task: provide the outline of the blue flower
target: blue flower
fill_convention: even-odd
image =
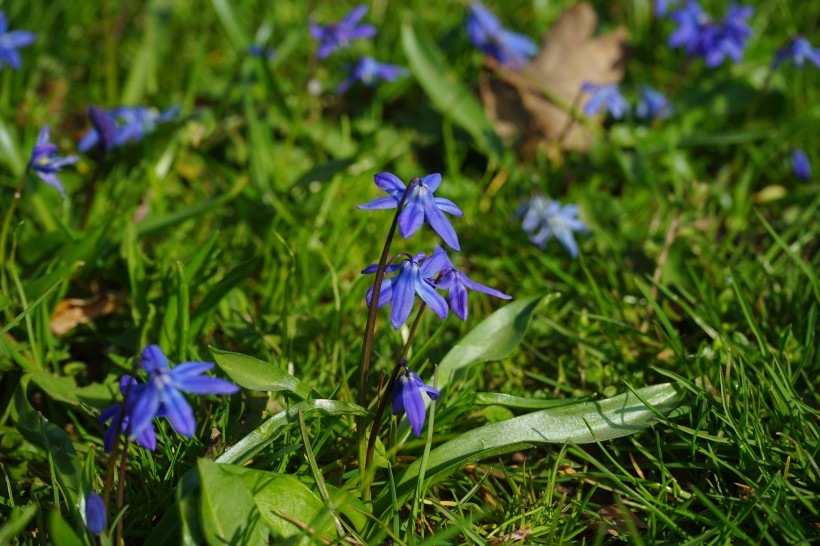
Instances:
[[[655,0],[654,7],[654,15],[657,17],[664,17],[668,12],[670,7],[677,4],[677,0]]]
[[[180,107],[176,106],[169,108],[162,112],[146,107],[120,107],[106,112],[92,105],[89,109],[89,115],[93,128],[85,134],[78,145],[79,151],[86,152],[94,147],[99,146],[106,152],[130,142],[143,140],[145,135],[154,131],[157,124],[169,121],[177,117],[179,113]]]
[[[640,97],[636,107],[635,112],[638,118],[644,119],[660,117],[667,117],[671,111],[671,106],[669,101],[664,94],[648,86],[642,86],[640,90]]]
[[[29,46],[35,42],[36,38],[35,34],[27,31],[8,31],[8,22],[4,12],[0,11],[0,73],[5,63],[15,70],[19,70],[21,63],[20,53],[16,49]]]
[[[717,24],[702,9],[696,0],[689,0],[685,6],[670,15],[670,19],[677,23],[678,27],[670,36],[668,43],[670,47],[684,47],[689,57],[702,57],[709,68],[716,68],[728,57],[737,62],[741,60],[751,30],[746,21],[753,13],[753,9],[732,4],[722,22]]]
[[[266,47],[260,44],[251,44],[247,49],[248,54],[255,57],[259,58],[263,58],[272,59],[276,56],[276,49],[272,47]]]
[[[156,447],[156,433],[152,424],[147,425],[136,435],[131,428],[132,416],[136,402],[144,393],[147,385],[138,383],[135,378],[126,375],[121,378],[120,385],[121,394],[125,397],[127,392],[126,410],[122,410],[124,402],[116,403],[102,412],[99,418],[99,423],[102,427],[108,420],[112,421],[104,435],[104,450],[109,453],[113,446],[114,441],[118,433],[129,433],[129,440],[137,442],[140,446],[153,451]],[[162,407],[155,417],[165,417]]]
[[[807,39],[801,36],[796,36],[786,45],[778,51],[772,64],[772,69],[775,69],[785,62],[791,60],[796,68],[803,68],[806,60],[808,60],[820,69],[820,48],[814,48]]]
[[[459,318],[466,321],[468,313],[468,289],[508,300],[512,297],[494,289],[471,280],[464,272],[456,269],[444,251],[438,246],[435,252],[443,252],[446,259],[446,266],[441,272],[440,278],[435,283],[436,288],[447,290],[448,292],[446,299],[449,304],[450,308]]]
[[[87,494],[85,501],[85,512],[86,526],[93,535],[98,536],[105,530],[106,522],[106,509],[102,498],[97,493],[92,491]]]
[[[531,199],[519,209],[518,215],[523,216],[522,229],[529,234],[529,239],[541,248],[545,248],[550,238],[555,237],[565,248],[574,259],[578,254],[578,247],[574,237],[573,232],[587,233],[588,229],[584,223],[578,219],[578,208],[574,205],[561,206],[559,202],[549,200],[539,195]]]
[[[791,162],[794,174],[800,180],[805,182],[811,179],[811,166],[807,154],[801,149],[794,149],[791,156]]]
[[[379,62],[370,57],[362,56],[353,66],[352,73],[337,87],[337,93],[341,94],[345,93],[354,82],[358,80],[367,86],[372,86],[379,80],[393,81],[399,77],[408,75],[409,73],[405,68],[395,65]]]
[[[523,68],[527,63],[529,58],[537,54],[539,48],[531,39],[524,35],[513,32],[503,28],[496,16],[484,6],[476,1],[470,5],[466,24],[467,33],[473,45],[481,50],[487,55],[495,59],[502,65],[516,70]]]
[[[29,163],[30,167],[41,180],[47,184],[56,188],[64,198],[66,194],[64,188],[56,175],[64,166],[76,163],[79,160],[77,156],[60,157],[56,155],[57,147],[49,139],[49,128],[46,124],[41,130],[39,134],[35,145],[32,150],[31,158]]]
[[[231,394],[238,391],[238,387],[227,381],[202,375],[205,372],[213,368],[215,364],[208,362],[188,362],[180,364],[171,369],[161,348],[156,345],[149,345],[143,351],[141,361],[142,368],[149,374],[148,382],[139,384],[131,376],[124,376],[121,381],[121,392],[126,393],[129,383],[132,383],[120,429],[121,432],[129,431],[130,439],[135,439],[141,446],[154,449],[156,442],[152,421],[156,417],[167,417],[174,429],[183,436],[190,437],[194,434],[196,424],[192,408],[181,393],[202,394]],[[105,449],[109,452],[117,431],[116,426],[123,403],[119,403],[104,411],[100,417],[101,424],[112,418],[112,423],[105,435]]]
[[[398,264],[392,264],[387,267],[387,273],[399,272],[395,276],[383,279],[377,307],[381,308],[391,303],[390,319],[394,329],[400,328],[407,320],[412,310],[416,294],[442,319],[446,318],[448,311],[447,303],[441,295],[435,290],[435,276],[447,266],[449,260],[442,249],[438,248],[428,259],[424,253],[408,256]],[[362,273],[366,274],[375,273],[378,266],[374,264],[364,269]],[[366,299],[369,308],[372,298],[373,286],[367,290]]]
[[[426,411],[422,392],[426,393],[431,400],[436,400],[439,396],[439,390],[424,384],[416,373],[409,370],[405,364],[391,391],[391,396],[394,415],[398,415],[402,409],[406,412],[412,431],[416,437],[420,437],[426,418]]]
[[[309,26],[310,34],[320,43],[317,55],[320,59],[325,58],[338,49],[347,48],[353,40],[372,37],[376,35],[376,28],[371,25],[359,25],[360,21],[368,11],[367,5],[360,5],[355,8],[340,22],[323,26],[310,21]]]
[[[462,216],[463,212],[451,201],[445,198],[435,197],[434,193],[440,185],[442,179],[440,173],[434,173],[420,179],[414,178],[411,182],[411,187],[403,208],[398,217],[399,231],[404,238],[408,238],[420,228],[424,221],[428,221],[430,225],[449,246],[456,250],[460,249],[458,239],[456,234],[443,212],[457,216]],[[390,173],[384,172],[375,175],[374,180],[378,187],[390,195],[377,199],[356,207],[360,209],[371,210],[389,209],[397,207],[406,188],[403,182],[396,176]]]
[[[593,116],[603,109],[607,109],[614,119],[621,119],[630,109],[629,104],[621,94],[617,84],[603,84],[599,85],[591,82],[586,82],[581,86],[581,90],[590,94],[583,111],[584,115],[589,116]]]

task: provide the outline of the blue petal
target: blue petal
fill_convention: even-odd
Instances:
[[[392,298],[394,278],[384,278],[383,280],[379,295],[379,300],[377,308],[382,308],[391,302]],[[366,294],[366,301],[369,308],[372,297],[373,286],[370,286]]]
[[[400,233],[404,238],[408,238],[420,228],[424,221],[425,213],[422,193],[426,193],[426,190],[415,185],[410,191],[403,209],[400,213],[398,221]]]
[[[129,437],[137,437],[143,432],[146,427],[152,426],[151,422],[156,415],[159,409],[161,400],[159,391],[154,381],[149,381],[140,389],[136,388],[138,385],[133,386],[128,396],[128,405],[131,429],[129,432]]]
[[[406,415],[415,436],[419,438],[426,418],[426,411],[423,399],[415,381],[409,380],[404,383],[402,387],[401,397]]]
[[[145,347],[142,353],[141,362],[143,369],[150,374],[165,369],[169,368],[167,357],[159,346],[153,344]]]
[[[190,405],[180,392],[170,386],[162,391],[163,396],[162,401],[168,415],[166,415],[174,429],[180,434],[190,438],[195,431],[196,423],[192,409]]]
[[[394,284],[392,298],[390,319],[394,329],[398,329],[404,324],[411,313],[415,297],[415,278],[418,273],[413,270],[413,266],[405,266]]]
[[[448,292],[447,299],[449,303],[450,307],[457,316],[464,321],[466,321],[468,314],[468,293],[462,282],[453,282]]]
[[[390,196],[385,197],[381,197],[364,204],[355,206],[357,209],[370,210],[379,210],[397,208],[398,202],[395,197]]]
[[[434,200],[438,208],[443,211],[449,214],[460,217],[463,216],[463,211],[450,200],[445,198],[439,197],[435,197]]]
[[[488,286],[483,285],[472,280],[463,273],[461,273],[460,278],[464,286],[471,290],[483,293],[504,299],[511,299],[512,297]]]
[[[406,187],[404,183],[394,174],[387,172],[376,173],[374,177],[374,181],[377,186],[384,191],[394,196],[398,195],[399,196],[405,191]]]
[[[106,522],[106,512],[103,500],[97,492],[90,492],[86,497],[85,517],[86,521],[86,525],[90,532],[96,536],[99,536],[105,528]]]
[[[421,178],[421,182],[426,186],[428,190],[432,193],[436,191],[440,185],[442,181],[442,177],[440,173],[432,173]]]
[[[442,296],[438,293],[428,281],[418,278],[416,282],[416,291],[429,307],[442,319],[446,318],[448,311],[448,307],[446,302]]]
[[[576,258],[578,254],[578,247],[573,235],[571,231],[567,230],[560,230],[555,232],[555,236],[561,243],[573,258]]]
[[[423,260],[420,268],[421,278],[428,279],[433,277],[443,270],[449,268],[454,268],[446,252],[441,247],[437,246],[435,250],[431,256]]]
[[[431,193],[429,192],[424,192],[423,198],[424,212],[430,225],[449,246],[456,250],[460,250],[458,239],[456,233],[447,219],[442,212],[438,208]]]
[[[174,384],[179,390],[193,394],[205,395],[210,394],[233,394],[239,390],[238,386],[228,381],[222,379],[206,376],[196,375],[179,378],[175,378]]]

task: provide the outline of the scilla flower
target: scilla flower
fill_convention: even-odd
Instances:
[[[14,70],[19,70],[21,63],[21,58],[18,49],[32,45],[36,39],[35,35],[31,32],[19,30],[13,31],[8,31],[8,22],[4,12],[0,11],[0,73],[6,63]]]
[[[592,116],[603,110],[607,111],[616,119],[621,119],[630,109],[629,105],[625,99],[621,94],[617,84],[604,84],[600,85],[589,82],[585,82],[580,89],[590,95],[583,110],[584,115],[588,116]]]
[[[500,64],[515,70],[523,68],[527,63],[529,58],[537,54],[539,48],[529,37],[508,30],[503,27],[495,15],[479,2],[472,2],[469,7],[468,17],[466,23],[467,32],[473,45],[482,50],[485,54],[497,60]]]
[[[574,205],[561,206],[559,202],[549,200],[539,195],[534,197],[520,208],[518,215],[523,216],[522,229],[528,233],[530,241],[544,249],[548,240],[554,237],[563,245],[574,259],[578,254],[578,247],[572,232],[579,232],[584,233],[588,231],[587,227],[578,217],[578,208]]]
[[[29,166],[40,179],[47,184],[57,189],[64,198],[66,194],[65,190],[60,181],[56,175],[64,166],[75,164],[78,160],[77,156],[60,157],[56,155],[57,146],[49,141],[49,128],[47,124],[41,130],[39,134],[35,145],[33,148]]]
[[[457,216],[462,216],[463,212],[451,201],[445,198],[435,197],[434,193],[441,184],[442,178],[438,172],[419,179],[415,178],[411,182],[412,186],[405,201],[404,207],[399,214],[398,222],[400,234],[406,239],[417,231],[426,219],[430,225],[449,246],[456,250],[460,249],[457,236],[443,212]],[[405,184],[396,176],[390,173],[384,172],[375,175],[374,179],[377,186],[389,194],[389,196],[376,199],[365,204],[357,206],[357,208],[367,210],[389,209],[397,207],[406,189]]]
[[[422,393],[426,394],[432,400],[436,400],[439,396],[439,390],[425,384],[416,373],[408,369],[405,362],[401,362],[405,368],[400,373],[391,391],[391,396],[394,415],[398,415],[403,409],[406,413],[408,421],[415,436],[419,438],[426,419],[426,410]]]
[[[372,37],[376,35],[376,28],[371,25],[359,25],[360,21],[368,11],[367,5],[360,5],[354,9],[338,23],[321,26],[311,21],[308,26],[312,37],[320,43],[317,55],[320,59],[325,58],[338,49],[347,48],[353,40]]]
[[[349,77],[344,80],[337,88],[337,93],[342,94],[356,81],[360,81],[367,86],[373,86],[379,80],[392,81],[402,76],[410,74],[405,68],[395,65],[380,62],[370,57],[363,56],[355,64]]]
[[[772,64],[772,68],[776,69],[785,62],[791,60],[793,64],[796,68],[803,68],[807,59],[817,67],[820,68],[820,48],[814,48],[807,39],[801,36],[796,36],[791,41],[778,51]]]
[[[440,278],[435,282],[437,288],[449,291],[446,298],[451,310],[460,318],[466,321],[468,313],[468,290],[479,292],[508,300],[512,297],[488,286],[483,285],[472,280],[462,271],[456,269],[445,253],[446,265],[441,272]],[[444,252],[440,247],[437,247],[436,252]]]
[[[401,263],[388,266],[386,272],[390,273],[398,271],[397,275],[383,279],[378,302],[378,309],[391,304],[390,320],[395,329],[400,328],[406,321],[412,310],[416,294],[441,318],[446,318],[448,311],[447,303],[441,295],[435,290],[435,276],[444,269],[449,261],[442,249],[438,248],[429,258],[422,252],[412,257],[408,255]],[[364,269],[362,273],[366,274],[375,273],[379,267],[375,264]],[[373,286],[367,290],[366,299],[369,307],[372,298]]]
[[[664,94],[648,86],[642,86],[640,90],[640,96],[635,111],[637,117],[643,119],[649,119],[659,117],[667,117],[671,111],[671,107],[668,99]]]
[[[103,500],[98,493],[92,491],[87,494],[85,501],[85,513],[86,525],[88,529],[93,535],[98,536],[105,530],[106,522],[106,512]]]
[[[791,156],[791,162],[794,174],[800,180],[805,182],[811,179],[811,166],[807,154],[801,149],[794,149]]]

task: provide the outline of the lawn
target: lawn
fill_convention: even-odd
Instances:
[[[820,2],[632,1],[387,2],[86,1],[5,0],[0,9],[0,544],[491,544],[810,544],[820,542],[820,360],[818,349],[820,193],[820,33]]]

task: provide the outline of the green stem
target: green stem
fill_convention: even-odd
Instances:
[[[375,277],[363,342],[359,370],[358,402],[360,406],[367,407],[369,398],[368,387],[369,370],[372,358],[372,349],[379,298],[382,284],[385,274],[391,245],[398,223],[398,219],[410,190],[421,181],[418,177],[414,177],[408,184],[400,200],[384,245]],[[367,448],[366,417],[357,417],[356,421],[357,429],[359,469],[362,477],[366,475]],[[365,501],[370,500],[370,489],[363,478],[362,483],[362,496]]]
[[[403,350],[402,355],[394,368],[390,379],[385,389],[382,391],[376,413],[372,423],[369,437],[366,461],[366,469],[370,469],[374,455],[376,441],[381,425],[383,414],[385,410],[393,387],[398,377],[400,370],[406,366],[408,353],[413,340],[423,312],[427,306],[423,301],[416,316]]]
[[[6,246],[8,231],[18,203],[21,197],[26,181],[29,170],[29,166],[27,166],[20,178],[16,187],[14,195],[3,222],[2,229],[0,232],[0,278],[2,281],[2,290],[4,294],[8,294],[8,290],[5,271],[6,271]]]

